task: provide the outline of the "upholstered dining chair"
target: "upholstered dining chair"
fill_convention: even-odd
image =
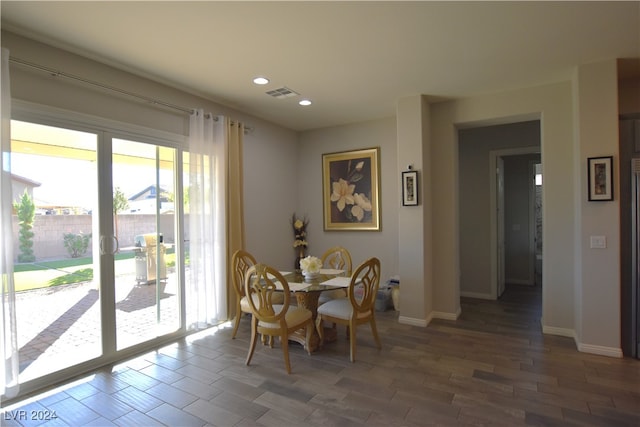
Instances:
[[[291,373],[288,343],[289,336],[298,330],[305,329],[305,348],[310,356],[311,352],[309,344],[314,326],[311,311],[305,308],[290,305],[291,294],[288,283],[279,271],[265,264],[258,263],[248,269],[245,278],[245,290],[246,300],[252,313],[250,346],[246,361],[246,365],[250,364],[255,348],[258,334],[271,337],[276,336],[280,337],[280,341],[283,353],[287,373]],[[280,294],[284,296],[282,303],[276,303],[274,297]],[[270,340],[270,346],[273,347],[273,340]],[[277,282],[281,286],[278,290]]]
[[[352,259],[348,250],[341,246],[334,246],[334,247],[327,249],[321,257],[321,261],[324,268],[328,268],[340,270],[344,270],[347,277],[352,275]],[[346,297],[345,289],[337,289],[335,290],[323,292],[320,296],[318,303],[321,305],[330,300],[336,298],[342,298]]]
[[[345,270],[347,276],[350,276],[352,272],[352,259],[349,251],[345,248],[341,246],[335,246],[325,251],[321,258],[321,261],[324,267],[326,267],[334,269]]]
[[[247,270],[252,266],[256,264],[256,259],[248,252],[244,250],[236,250],[232,256],[232,262],[233,286],[236,296],[236,305],[234,325],[232,335],[232,339],[234,339],[238,330],[241,318],[244,313],[251,313],[251,310],[245,298],[244,285],[244,281]]]
[[[232,339],[234,339],[237,333],[239,326],[241,317],[245,314],[251,314],[251,309],[246,300],[244,288],[244,281],[247,270],[252,266],[256,264],[256,260],[254,256],[248,252],[242,249],[234,252],[232,256],[232,282],[236,297],[236,306],[233,332],[232,333]],[[275,303],[282,303],[284,297],[281,295],[275,295]]]
[[[375,305],[380,279],[380,260],[374,257],[367,260],[358,266],[352,276],[347,292],[348,297],[333,299],[319,306],[316,321],[316,326],[322,343],[324,336],[323,320],[348,326],[350,345],[350,361],[354,363],[356,352],[356,330],[358,325],[369,323],[378,348],[381,349],[381,342],[377,330],[375,319]]]

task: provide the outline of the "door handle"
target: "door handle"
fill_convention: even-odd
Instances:
[[[100,236],[99,247],[100,255],[105,255],[106,253],[106,240],[104,235],[102,235]]]
[[[106,236],[102,235],[100,236],[99,247],[100,255],[104,255],[107,254],[106,245]],[[119,242],[116,236],[111,236],[112,242],[113,244],[111,245],[113,249],[110,253],[110,255],[115,255],[119,250]]]
[[[116,236],[112,236],[112,237],[114,244],[114,248],[111,254],[111,255],[115,255],[119,250],[119,241],[117,237]]]

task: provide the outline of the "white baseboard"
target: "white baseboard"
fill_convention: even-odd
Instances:
[[[578,351],[593,354],[611,357],[618,358],[623,358],[623,353],[620,348],[607,347],[596,345],[577,343]]]
[[[577,343],[576,335],[574,330],[572,329],[554,327],[546,326],[542,325],[542,332],[545,334],[560,336],[572,338]]]
[[[469,292],[465,292],[461,291],[461,296],[463,297],[481,299],[490,300],[494,300],[497,299],[490,294],[482,293]]]
[[[404,324],[421,327],[425,327],[429,325],[430,319],[422,319],[412,318],[404,316],[399,316],[398,321],[399,323]]]
[[[459,307],[456,313],[442,312],[435,312],[437,311],[432,312],[432,318],[455,321],[459,317],[461,313],[461,309]]]
[[[605,356],[609,357],[620,358],[624,357],[621,348],[608,347],[590,344],[580,343],[577,337],[575,331],[571,329],[543,326],[543,333],[546,334],[568,337],[573,339],[577,349],[580,352]]]

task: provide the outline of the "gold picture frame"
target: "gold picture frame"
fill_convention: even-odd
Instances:
[[[354,230],[367,231],[380,231],[380,200],[379,147],[365,149],[323,154],[322,158],[324,231]]]

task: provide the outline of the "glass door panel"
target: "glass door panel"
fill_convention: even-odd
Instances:
[[[14,203],[14,245],[17,324],[21,383],[100,356],[102,352],[99,276],[99,256],[92,232],[98,220],[97,199],[97,151],[98,135],[91,133],[13,120],[11,124],[12,150],[11,154],[12,188]]]
[[[176,216],[174,208],[175,166],[176,149],[145,143],[120,139],[112,139],[112,165],[114,204],[114,228],[119,247],[114,266],[115,276],[116,338],[118,350],[129,347],[178,330],[180,325],[178,276],[175,270]]]

